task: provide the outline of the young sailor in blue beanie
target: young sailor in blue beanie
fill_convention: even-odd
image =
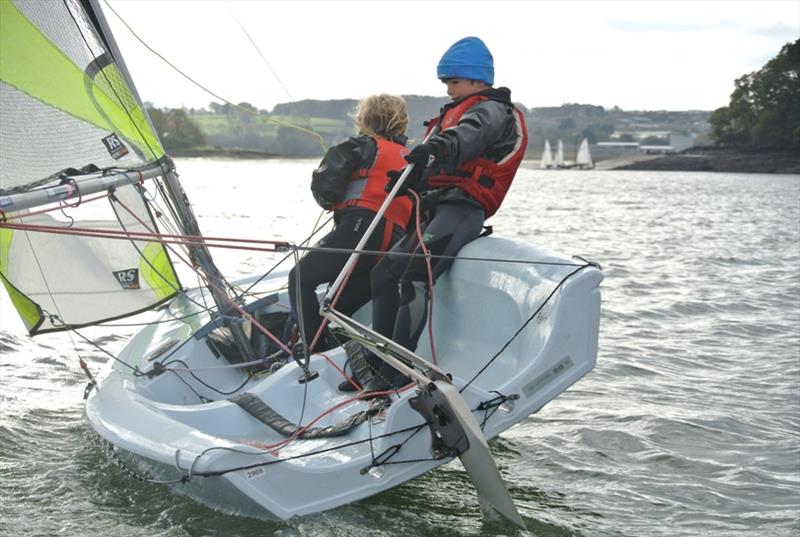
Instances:
[[[449,79],[460,79],[483,82],[488,86],[493,86],[494,79],[493,57],[483,41],[476,37],[466,37],[453,44],[444,54],[437,67],[437,75],[440,80],[445,81]]]
[[[451,102],[443,107],[439,116],[428,123],[428,133],[433,133],[426,142],[415,147],[404,159],[414,165],[402,186],[420,193],[422,200],[422,236],[427,250],[434,256],[431,260],[434,281],[448,269],[459,249],[480,235],[485,220],[496,212],[509,188],[523,157],[527,144],[527,134],[523,116],[511,101],[509,88],[494,88],[493,58],[487,46],[478,37],[466,37],[453,44],[443,55],[437,67],[437,76],[446,86]],[[410,225],[403,237],[371,271],[373,303],[373,329],[412,351],[416,350],[418,340],[426,324],[430,292],[425,257],[401,255],[408,252],[422,253],[414,226]],[[383,363],[364,387],[367,392],[396,388],[408,383],[409,379]],[[389,172],[394,184],[402,172]],[[372,357],[371,364],[378,364],[378,357]]]

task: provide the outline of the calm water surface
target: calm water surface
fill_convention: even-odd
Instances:
[[[497,234],[523,239],[602,263],[605,273],[599,355],[597,369],[536,415],[503,434],[491,446],[531,536],[680,536],[799,535],[800,527],[800,176],[592,171],[546,171],[522,169],[501,212],[491,221]],[[456,462],[390,492],[334,511],[284,522],[246,518],[220,513],[180,495],[180,490],[141,482],[121,470],[83,418],[82,395],[86,379],[78,366],[76,347],[97,371],[105,358],[79,340],[64,334],[28,339],[3,293],[0,314],[0,536],[289,536],[514,535],[512,528],[484,523],[466,474]],[[178,159],[179,172],[206,235],[303,240],[319,215],[307,189],[313,161],[253,161]],[[214,256],[225,274],[232,278],[263,271],[276,260],[269,254],[217,251]],[[118,351],[135,328],[85,331],[112,351]]]

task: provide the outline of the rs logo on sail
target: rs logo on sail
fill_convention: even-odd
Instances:
[[[113,274],[124,290],[125,289],[140,289],[138,269],[134,268],[120,271],[114,271]]]
[[[119,159],[128,154],[128,149],[118,137],[115,133],[113,133],[101,139],[112,158]]]

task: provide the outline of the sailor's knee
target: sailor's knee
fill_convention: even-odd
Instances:
[[[403,278],[400,284],[401,296],[401,304],[407,304],[412,302],[419,298],[424,299],[428,299],[428,286],[426,281],[414,280]]]

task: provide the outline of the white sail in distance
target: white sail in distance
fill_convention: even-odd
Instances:
[[[557,151],[555,159],[555,163],[556,167],[561,168],[565,167],[564,156],[563,144],[562,140],[558,140]]]
[[[593,163],[589,148],[588,138],[584,138],[581,142],[578,150],[575,163],[577,167],[582,169],[587,168],[593,168]]]
[[[548,169],[553,167],[553,158],[551,148],[548,140],[546,140],[540,162],[540,168],[544,169]]]

